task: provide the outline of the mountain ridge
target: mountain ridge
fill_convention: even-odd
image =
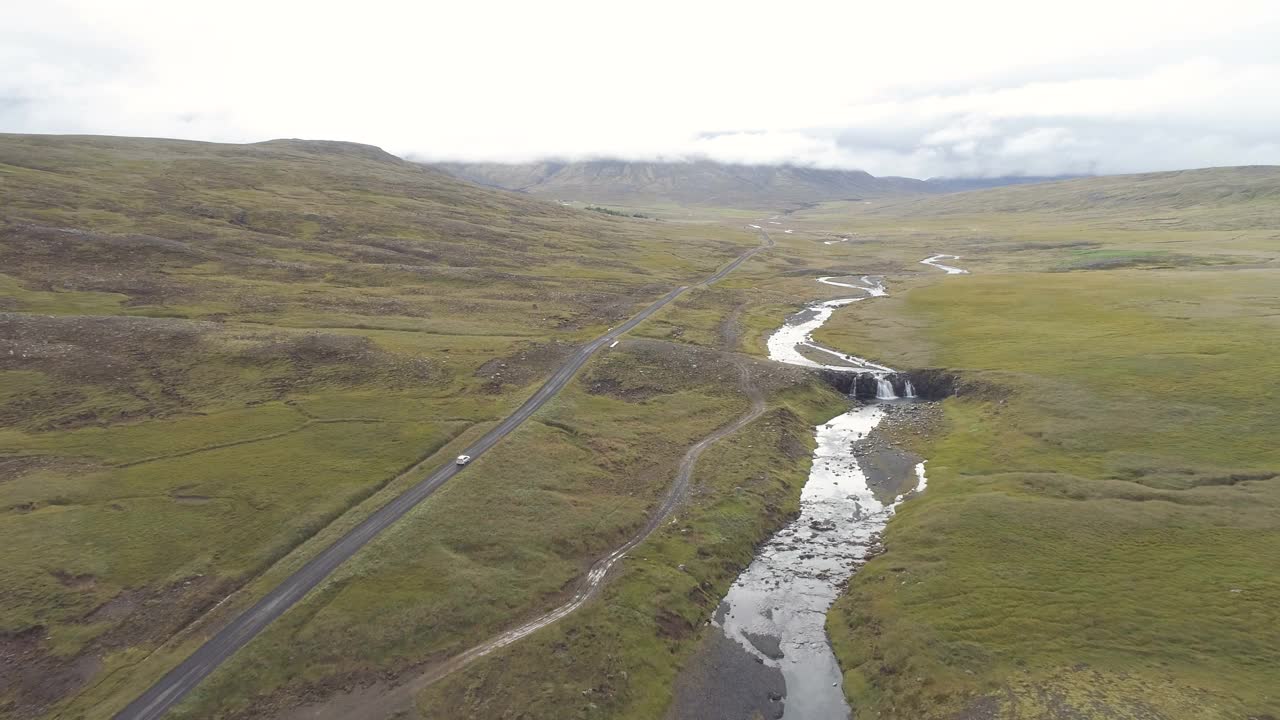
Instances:
[[[481,185],[567,200],[580,200],[588,202],[673,202],[679,204],[767,206],[835,200],[852,200],[892,196],[936,194],[999,186],[1061,180],[1057,177],[955,178],[919,179],[895,176],[876,177],[865,171],[815,168],[789,164],[775,165],[724,164],[708,160],[666,162],[597,159],[580,161],[546,160],[527,163],[490,163],[442,162],[426,164],[454,176]]]

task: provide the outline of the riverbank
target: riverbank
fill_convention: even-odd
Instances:
[[[872,491],[883,502],[889,502],[911,488],[920,464],[927,461],[910,448],[922,434],[926,434],[942,420],[943,414],[941,405],[935,402],[888,402],[881,405],[885,416],[879,426],[864,440],[855,445],[853,451]]]

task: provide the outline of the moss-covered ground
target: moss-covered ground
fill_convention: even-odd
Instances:
[[[858,717],[1141,718],[1242,718],[1280,715],[1280,581],[1280,460],[1276,386],[1280,376],[1280,247],[1268,221],[1278,210],[1275,201],[1201,201],[1183,206],[1104,201],[1078,209],[1062,205],[1075,191],[1041,190],[1042,215],[984,206],[1003,196],[1036,197],[1030,189],[974,194],[962,218],[964,195],[896,208],[844,213],[845,221],[875,237],[861,251],[897,255],[919,248],[959,254],[972,275],[903,278],[886,298],[838,313],[819,336],[822,341],[905,367],[942,367],[962,376],[961,395],[945,402],[947,422],[941,432],[917,442],[929,462],[929,491],[903,507],[886,532],[887,552],[861,571],[830,615],[828,628],[845,672],[845,689]],[[1151,217],[1164,217],[1167,229],[1151,230]]]

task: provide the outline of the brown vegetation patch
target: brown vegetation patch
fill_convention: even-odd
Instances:
[[[140,590],[125,590],[118,593],[113,597],[97,606],[83,617],[85,623],[114,622],[127,618],[136,611],[145,599],[147,591]]]
[[[11,222],[0,226],[0,260],[5,272],[19,278],[31,289],[43,291],[67,290],[124,294],[130,298],[125,305],[151,305],[177,301],[190,302],[198,294],[192,284],[176,281],[164,273],[168,269],[190,267],[214,257],[213,253],[197,245],[178,240],[138,234],[118,235]]]
[[[266,382],[275,397],[281,397],[291,391],[333,384],[344,385],[376,384],[396,388],[421,385],[441,381],[443,373],[427,358],[388,353],[365,336],[330,333],[307,333],[298,335],[286,334],[252,337],[255,343],[237,354],[237,362],[274,367],[276,374]]]
[[[17,719],[41,716],[47,708],[86,685],[101,668],[101,658],[111,652],[130,647],[158,645],[195,620],[234,589],[234,583],[209,576],[194,576],[159,588],[134,588],[121,591],[83,616],[79,622],[87,624],[105,623],[113,625],[93,640],[78,654],[64,657],[53,654],[48,644],[46,627],[37,625],[16,633],[0,633],[0,685],[10,697],[9,703],[0,705],[0,715]],[[56,571],[52,574],[70,587],[88,591],[96,581],[92,575]]]
[[[638,305],[648,303],[669,291],[670,287],[652,286],[645,286],[631,289],[625,294],[598,292],[587,292],[557,293],[552,295],[557,301],[564,302],[573,308],[573,314],[563,319],[556,327],[561,330],[575,330],[592,326],[621,324],[635,314]]]
[[[610,351],[590,366],[583,379],[588,393],[611,396],[631,402],[639,402],[655,396],[710,386],[728,388],[736,386],[739,381],[739,372],[731,357],[720,351],[691,345],[646,339],[627,339],[623,345]]]
[[[93,574],[87,573],[72,574],[62,570],[55,570],[49,573],[64,586],[77,591],[90,591],[97,585],[97,579]]]
[[[251,697],[243,708],[230,711],[225,720],[260,720],[264,718],[286,718],[292,720],[305,717],[332,720],[339,718],[361,717],[361,711],[367,712],[368,708],[401,683],[402,679],[420,671],[425,663],[413,665],[393,671],[355,670],[332,674],[318,680],[288,685]],[[398,715],[392,716],[397,720],[418,715]]]
[[[327,313],[373,316],[427,317],[431,314],[424,305],[408,302],[399,298],[363,295],[359,296],[341,295],[330,293],[315,292],[307,294],[302,304],[309,309]]]
[[[212,391],[210,380],[222,376],[228,382],[240,382],[239,393],[257,401],[278,398],[294,390],[330,385],[374,385],[396,389],[441,381],[443,372],[427,358],[387,352],[366,337],[333,333],[224,332],[220,323],[164,318],[106,316],[51,316],[0,312],[0,370],[37,371],[51,380],[0,404],[0,425],[46,431],[161,417],[196,411]],[[256,367],[255,379],[238,380],[245,365]],[[197,383],[195,372],[205,379]]]
[[[966,708],[952,716],[949,720],[996,720],[999,716],[1000,705],[998,700],[992,697],[981,697],[970,702]]]
[[[481,387],[481,391],[488,394],[499,394],[510,388],[524,386],[548,376],[563,363],[576,348],[573,344],[556,341],[548,343],[535,343],[527,345],[507,356],[486,361],[474,373],[475,377],[488,379]]]
[[[689,621],[679,615],[668,610],[662,610],[655,618],[659,635],[665,638],[675,640],[681,640],[693,633],[693,626]]]
[[[661,394],[663,391],[657,387],[645,385],[628,385],[617,379],[611,378],[592,378],[586,386],[586,391],[591,394],[609,396],[629,402],[641,402]]]
[[[40,624],[15,633],[0,633],[0,686],[7,698],[0,702],[0,715],[17,720],[37,717],[43,714],[44,709],[85,685],[102,666],[96,657],[87,655],[66,659],[52,655],[47,643],[46,628]]]
[[[742,332],[742,317],[746,303],[738,302],[724,318],[719,326],[720,348],[725,351],[737,352]]]
[[[352,241],[355,254],[363,259],[367,257],[369,262],[388,262],[416,264],[420,261],[434,262],[440,260],[440,254],[429,245],[400,238],[378,237],[363,237]]]
[[[259,343],[240,353],[241,357],[257,362],[267,362],[283,359],[305,366],[344,364],[357,365],[372,365],[375,361],[378,350],[369,338],[353,335],[309,333],[301,335],[278,335]]]
[[[217,325],[164,318],[84,316],[53,316],[0,313],[0,370],[38,371],[56,381],[39,387],[0,405],[0,425],[23,426],[38,430],[62,429],[168,415],[187,408],[190,403],[179,389],[188,384],[189,366],[198,360],[201,338]],[[99,398],[99,405],[86,407],[94,388],[108,389],[118,396],[113,400]],[[181,358],[185,364],[171,362],[173,357]]]
[[[787,433],[779,433],[777,440],[777,447],[780,454],[789,459],[795,459],[809,455],[809,450],[804,441],[800,438],[793,434]]]
[[[74,382],[109,382],[129,373],[139,361],[154,353],[172,354],[192,350],[202,335],[217,327],[213,324],[163,318],[104,316],[50,316],[0,312],[0,370],[35,370]]]
[[[201,616],[210,608],[234,590],[236,583],[228,579],[220,579],[207,575],[197,575],[157,588],[142,588],[125,590],[87,615],[85,620],[91,622],[106,618],[119,620],[118,624],[96,639],[92,645],[97,649],[115,649],[146,644],[157,644],[168,639],[176,632]]]
[[[1269,480],[1280,476],[1280,473],[1274,472],[1238,472],[1225,475],[1212,476],[1197,478],[1194,483],[1198,486],[1225,485],[1235,485],[1243,482],[1260,481]]]
[[[26,455],[22,456],[0,457],[0,483],[22,477],[30,473],[54,467],[60,467],[77,464],[70,461],[50,456],[36,455]]]
[[[189,495],[185,494],[181,495],[176,494],[171,496],[174,501],[180,504],[195,505],[205,504],[214,499],[209,496],[201,495]]]

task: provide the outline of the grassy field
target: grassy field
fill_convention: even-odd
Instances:
[[[283,141],[244,146],[113,138],[0,136],[0,585],[0,713],[16,717],[40,716],[55,708],[108,712],[281,574],[316,550],[320,539],[353,522],[513,407],[581,340],[599,333],[674,286],[701,278],[757,240],[748,233],[717,227],[607,217],[467,185],[363,145]]]
[[[734,359],[718,352],[635,339],[625,342],[597,361],[548,410],[474,465],[475,470],[412,512],[216,674],[176,711],[175,717],[256,716],[394,677],[404,679],[560,602],[588,565],[635,533],[672,478],[686,447],[745,411],[748,403],[737,387]],[[488,716],[496,705],[537,708],[538,717],[558,717],[578,684],[602,682],[595,659],[610,655],[614,671],[630,668],[635,683],[615,703],[654,703],[693,641],[693,629],[750,554],[754,542],[794,504],[807,459],[808,426],[840,405],[841,398],[806,374],[760,365],[752,373],[774,400],[775,410],[752,425],[746,444],[763,443],[746,456],[729,461],[719,446],[699,465],[694,493],[696,509],[633,552],[620,581],[610,584],[604,601],[446,681],[424,700],[426,716]],[[491,662],[543,679],[534,685],[511,682],[481,698],[453,696],[452,690],[487,676]],[[573,667],[548,673],[546,649],[566,633],[576,641],[554,655],[575,658]],[[688,592],[706,578],[705,593]],[[684,573],[676,569],[681,562],[696,566]],[[670,645],[659,657],[648,650]]]
[[[669,354],[649,344],[634,353],[620,346],[592,366],[573,389],[556,398],[539,416],[382,536],[201,688],[185,716],[206,717],[236,708],[236,702],[290,683],[300,685],[363,672],[371,677],[456,653],[559,596],[595,555],[603,554],[643,522],[645,510],[663,488],[684,447],[746,407],[733,386],[733,368],[710,366],[698,379],[670,376]],[[645,384],[627,388],[631,374],[651,376]]]
[[[828,628],[845,672],[845,690],[859,718],[1242,718],[1280,715],[1280,585],[1273,571],[1280,559],[1280,458],[1275,386],[1280,378],[1280,244],[1269,222],[1280,205],[1238,178],[1218,174],[1208,186],[1235,186],[1241,201],[1203,199],[1198,177],[1172,208],[1150,194],[1071,209],[1080,181],[1066,184],[1061,196],[1021,187],[878,209],[820,208],[808,222],[829,223],[836,217],[870,237],[860,251],[895,257],[926,249],[959,254],[971,276],[904,277],[890,284],[891,296],[837,313],[818,339],[904,367],[943,367],[962,373],[961,395],[946,402],[946,428],[918,444],[929,461],[930,490],[904,507],[886,531],[887,552],[864,568],[829,617]],[[1185,217],[1183,226],[1151,231],[1143,216]],[[1039,206],[1027,216],[1009,198]]]

